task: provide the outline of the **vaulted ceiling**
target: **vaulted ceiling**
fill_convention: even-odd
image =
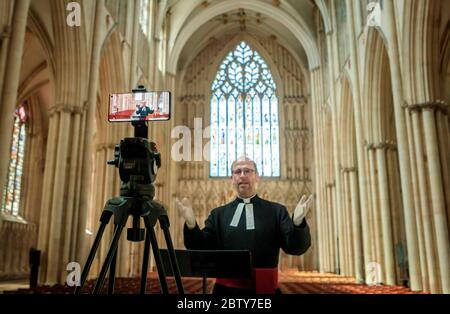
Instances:
[[[326,7],[322,0],[211,0],[162,0],[160,6],[157,33],[161,34],[163,17],[170,18],[169,48],[168,72],[175,73],[186,66],[190,59],[206,46],[211,39],[219,39],[223,36],[237,33],[242,31],[265,38],[275,36],[279,41],[283,45],[297,56],[306,68],[315,68],[320,64],[318,49],[316,44],[314,14],[316,10],[323,11]]]

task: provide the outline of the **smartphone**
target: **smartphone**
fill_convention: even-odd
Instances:
[[[141,121],[159,121],[170,120],[171,94],[169,91],[150,91],[152,92],[126,93],[111,94],[109,100],[108,122]]]

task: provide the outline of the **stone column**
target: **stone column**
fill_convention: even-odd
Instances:
[[[47,146],[45,162],[45,168],[43,181],[42,198],[38,238],[38,242],[37,243],[39,248],[42,252],[46,252],[48,248],[48,242],[49,232],[52,224],[50,220],[51,210],[50,211],[52,193],[46,193],[46,191],[50,191],[53,184],[53,180],[55,173],[56,152],[57,146],[54,144]],[[49,128],[47,140],[47,143],[57,143],[58,133],[59,115],[52,106],[49,111]],[[40,274],[41,282],[46,275],[46,269],[42,266],[46,265],[46,255],[42,253],[41,262],[41,269]]]
[[[361,90],[360,81],[361,83],[357,51],[358,44],[355,27],[354,14],[353,15],[355,2],[350,0],[346,0],[347,14],[348,21],[347,25],[350,42],[350,61],[352,65],[350,69],[350,72],[353,78],[354,87],[353,90],[355,130],[356,140],[358,175],[361,215],[361,223],[363,255],[364,259],[363,271],[370,261],[371,241],[369,219],[369,210],[368,190],[369,190],[367,178],[368,176],[365,162],[367,159],[364,147],[364,142],[363,129],[362,125],[363,121],[361,109],[362,100],[360,90]],[[359,3],[357,0],[356,4],[358,8]]]
[[[336,236],[335,219],[336,215],[334,211],[334,204],[335,194],[334,185],[331,185],[329,189],[330,196],[329,205],[329,210],[328,217],[324,217],[327,221],[329,233],[329,247],[330,251],[329,256],[329,272],[336,272],[337,265],[336,264],[337,260],[336,259]]]
[[[74,145],[73,141],[80,141],[83,137],[82,127],[83,123],[77,125],[77,115],[84,113],[83,102],[86,96],[85,92],[86,76],[83,70],[86,65],[86,50],[84,33],[81,29],[67,27],[65,19],[52,19],[55,41],[54,51],[55,61],[55,105],[50,108],[49,136],[47,142],[47,158],[44,176],[43,197],[39,233],[38,247],[42,252],[41,274],[40,278],[41,282],[49,284],[65,281],[66,274],[65,254],[75,251],[72,247],[64,252],[63,246],[68,243],[77,248],[77,239],[85,236],[85,220],[80,213],[87,208],[80,209],[79,205],[80,191],[79,176],[76,176],[75,189],[71,192],[73,181],[70,177],[70,173],[79,173],[80,163],[89,162],[91,158],[84,160],[80,158],[82,150],[72,151]],[[56,1],[50,2],[52,12],[56,12],[55,16],[64,15],[66,1]],[[68,260],[81,262],[74,256],[69,256]],[[72,192],[73,199],[67,198]],[[66,232],[67,228],[71,229],[71,232]],[[79,229],[72,230],[73,226]],[[70,224],[66,225],[69,220]],[[78,147],[82,144],[78,143]]]
[[[416,126],[412,126],[415,113],[411,113],[406,116],[406,121],[408,136],[413,141],[409,141],[409,153],[411,157],[412,186],[414,198],[415,214],[417,226],[419,253],[419,259],[423,291],[430,292],[427,255],[427,248],[425,244],[425,235],[423,219],[421,213],[422,209],[421,202],[423,202],[423,198],[427,198],[427,190],[424,195],[420,191],[420,187],[423,183],[419,182],[419,166],[421,158],[423,164],[423,156],[416,152],[417,142],[420,138],[416,138],[412,130],[417,131]],[[421,166],[423,170],[425,168]]]
[[[327,189],[326,195],[327,199],[327,210],[326,214],[323,218],[326,225],[325,229],[326,231],[326,239],[325,243],[326,247],[326,272],[332,272],[333,270],[332,266],[333,262],[332,262],[334,257],[332,248],[334,235],[333,234],[333,228],[332,221],[331,217],[333,217],[334,202],[334,198],[333,193],[334,193],[333,184],[329,184],[326,189]]]
[[[6,183],[6,178],[8,171],[8,167],[10,159],[10,150],[14,120],[14,112],[16,107],[18,90],[21,71],[22,60],[27,19],[30,2],[30,0],[15,0],[14,14],[11,33],[11,40],[10,40],[5,74],[3,78],[3,90],[1,96],[0,108],[1,112],[0,117],[0,125],[2,129],[0,133],[0,195],[3,201],[3,189]]]
[[[320,93],[320,89],[316,82],[318,73],[320,70],[310,71],[312,98],[311,96],[312,102],[313,130],[314,130],[313,137],[313,146],[315,159],[314,168],[315,173],[316,207],[316,221],[318,238],[317,243],[319,267],[319,272],[323,272],[323,245],[320,241],[323,239],[322,215],[323,208],[324,206],[322,188],[322,180],[320,154],[319,142],[321,126],[319,122],[319,113],[318,93]]]
[[[66,180],[68,179],[67,172],[67,162],[70,139],[71,113],[68,107],[57,108],[59,117],[59,128],[57,144],[54,184],[52,190],[52,194],[50,219],[51,223],[49,232],[47,258],[47,282],[52,283],[60,282],[62,272],[65,265],[61,265],[62,263],[60,252],[61,248],[61,241],[63,237],[63,230],[68,227],[63,225],[63,213],[66,209],[68,204],[65,201],[65,189],[67,184]]]
[[[369,160],[371,181],[372,207],[371,209],[373,234],[373,240],[375,244],[375,253],[374,257],[375,261],[381,265],[381,282],[385,282],[384,281],[385,266],[383,262],[382,248],[382,244],[381,221],[379,213],[380,208],[379,205],[379,201],[377,185],[377,177],[375,161],[375,150],[372,144],[369,151],[368,150]]]
[[[422,137],[421,133],[423,129],[419,119],[421,114],[418,110],[412,110],[411,115],[414,135],[413,137],[415,145],[415,153],[417,165],[418,185],[420,204],[419,211],[420,215],[417,217],[417,221],[423,225],[423,232],[424,252],[425,256],[424,260],[425,274],[428,274],[427,281],[423,283],[424,290],[429,284],[429,288],[432,293],[436,293],[440,290],[439,276],[436,270],[438,270],[435,255],[435,244],[433,238],[433,224],[430,203],[429,192],[427,186],[426,164],[424,158],[424,146],[421,139]]]
[[[436,123],[433,108],[425,107],[422,113],[423,117],[425,145],[428,161],[427,165],[428,167],[430,184],[432,199],[432,205],[437,247],[437,252],[443,293],[450,294],[450,247],[449,236],[446,213],[443,187],[442,172],[440,164],[438,141],[436,131]]]
[[[333,259],[335,265],[335,269],[331,270],[339,274],[342,273],[342,262],[340,259],[340,253],[339,249],[340,249],[337,237],[338,237],[338,226],[337,215],[338,217],[337,208],[337,204],[336,206],[337,200],[336,189],[335,184],[332,184],[332,216],[333,218],[331,224],[332,242],[334,254],[331,258]]]
[[[64,220],[65,229],[63,230],[64,234],[63,255],[62,259],[65,266],[72,260],[69,260],[77,254],[76,245],[73,241],[71,234],[78,229],[79,220],[78,219],[78,212],[76,209],[76,202],[68,202],[66,208]],[[78,155],[74,154],[69,157],[75,162],[71,162],[71,163],[68,175],[68,189],[67,200],[76,200],[79,192],[77,189],[77,183],[79,176],[78,169],[81,168],[82,164],[78,159]],[[73,109],[73,137],[71,143],[69,143],[71,146],[70,150],[77,153],[80,149],[80,136],[81,118],[83,111],[82,107],[78,107]],[[84,227],[83,236],[86,233]],[[86,207],[85,211],[87,211]]]
[[[353,241],[354,255],[352,256],[354,260],[355,270],[355,278],[357,283],[362,283],[364,280],[364,261],[362,248],[361,229],[361,220],[359,204],[358,184],[357,169],[355,168],[351,168],[349,173],[350,179],[350,187],[352,203],[352,219]]]
[[[383,143],[377,147],[376,154],[378,173],[378,179],[380,195],[381,224],[383,233],[382,237],[383,243],[385,271],[386,277],[386,284],[391,285],[396,285],[395,275],[394,248],[393,244],[392,229],[391,210],[389,200],[390,194],[389,196],[388,176],[386,158],[386,150],[387,146]]]
[[[87,209],[89,202],[89,196],[92,184],[91,179],[91,165],[90,161],[93,154],[93,145],[92,141],[95,129],[97,97],[98,87],[101,51],[106,32],[104,24],[104,1],[97,1],[95,4],[95,17],[93,35],[89,73],[89,79],[87,101],[87,111],[85,123],[84,136],[82,146],[84,160],[81,179],[80,211],[78,224],[78,232],[76,256],[78,260],[85,260],[86,253],[84,245],[85,239],[84,229],[87,216]]]
[[[343,230],[343,223],[342,218],[343,210],[342,199],[343,195],[342,184],[339,172],[339,167],[340,159],[339,161],[340,152],[339,145],[337,113],[336,90],[334,82],[337,75],[335,67],[331,66],[334,64],[338,64],[337,43],[337,38],[334,33],[327,34],[326,38],[327,42],[328,60],[330,59],[329,74],[331,109],[332,146],[332,151],[334,156],[333,167],[332,167],[335,180],[336,205],[335,209],[337,213],[336,220],[337,218],[339,237],[339,260],[344,262],[344,245],[343,241],[344,237]],[[334,6],[332,6],[332,14],[335,14]]]
[[[448,116],[449,114],[450,106],[441,101],[439,104],[440,108],[436,113],[436,117],[438,130],[439,146],[440,156],[441,160],[442,174],[444,185],[445,199],[447,211],[447,223],[450,228],[450,167],[449,162],[444,162],[450,158],[450,128]]]
[[[403,82],[400,65],[401,63],[399,52],[398,41],[396,30],[396,21],[393,0],[385,1],[385,8],[383,11],[386,19],[383,22],[383,26],[392,31],[387,34],[387,40],[390,44],[387,46],[390,62],[391,76],[394,104],[394,112],[396,131],[396,136],[398,143],[399,162],[400,166],[402,193],[402,197],[405,215],[405,222],[408,251],[409,271],[412,291],[418,291],[422,289],[418,250],[417,231],[415,223],[415,215],[412,191],[412,186],[410,158],[408,150],[408,140],[405,119],[405,111],[402,107],[404,98],[403,91]]]
[[[346,177],[345,172],[340,174],[342,178],[341,183],[342,181],[342,205],[341,209],[342,209],[341,217],[342,225],[341,223],[343,239],[342,239],[344,260],[343,261],[343,274],[346,276],[351,276],[350,262],[349,259],[350,254],[349,249],[349,237],[347,225],[348,221],[347,209],[349,205],[348,198],[349,195],[346,183]]]
[[[349,272],[350,276],[354,276],[354,258],[353,260],[354,255],[353,244],[352,240],[354,236],[352,227],[352,219],[351,208],[353,200],[352,201],[351,194],[350,183],[349,170],[345,168],[344,176],[345,192],[346,194],[347,204],[345,208],[346,219],[347,245],[347,253]]]

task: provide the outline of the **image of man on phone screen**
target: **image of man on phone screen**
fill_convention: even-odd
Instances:
[[[150,114],[151,114],[155,111],[153,109],[147,106],[147,101],[145,100],[143,101],[142,101],[137,105],[137,109],[135,113],[134,114],[135,116],[144,118]]]

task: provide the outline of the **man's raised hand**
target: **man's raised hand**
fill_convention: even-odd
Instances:
[[[305,195],[303,195],[300,200],[295,209],[293,219],[294,225],[299,226],[310,210],[313,198],[313,194],[308,197]]]
[[[180,201],[176,196],[175,201],[175,203],[178,209],[180,215],[185,219],[187,227],[191,229],[195,228],[196,224],[196,220],[195,215],[193,211],[191,203],[189,199],[185,197]]]

